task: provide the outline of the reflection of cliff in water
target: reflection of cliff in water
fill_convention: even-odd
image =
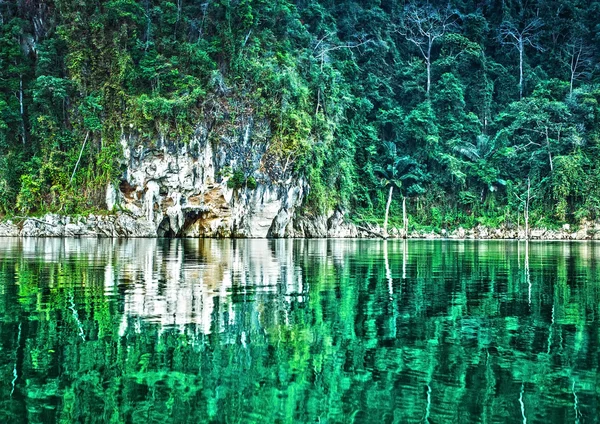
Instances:
[[[160,323],[164,326],[181,326],[194,323],[203,333],[223,330],[224,326],[236,322],[236,313],[231,302],[234,296],[248,296],[258,291],[264,295],[281,291],[286,294],[302,292],[300,273],[294,269],[291,257],[285,253],[285,249],[277,249],[273,245],[278,243],[263,240],[257,241],[173,240],[169,242],[160,242],[155,248],[141,249],[143,256],[136,261],[129,261],[120,271],[117,280],[126,282],[124,297],[124,323],[133,316]],[[215,317],[215,306],[218,302],[220,311]]]
[[[48,267],[80,262],[88,268],[87,284],[94,279],[96,285],[101,284],[103,294],[111,298],[117,298],[122,305],[121,336],[131,326],[139,329],[138,319],[159,324],[163,327],[177,327],[183,330],[184,326],[191,325],[203,333],[222,332],[227,327],[235,324],[240,308],[234,308],[234,303],[243,304],[244,314],[249,313],[263,325],[286,324],[291,302],[304,302],[308,292],[305,274],[318,275],[327,274],[327,269],[342,269],[348,258],[364,252],[374,253],[382,249],[378,242],[359,243],[349,240],[236,239],[231,240],[199,239],[175,239],[171,240],[143,239],[94,239],[26,238],[22,239],[7,239],[0,252],[18,251],[22,260],[44,263]],[[82,281],[70,281],[75,286]]]
[[[356,250],[356,243],[325,241],[300,242],[291,240],[222,240],[200,239],[187,240],[154,241],[155,245],[139,246],[118,251],[127,253],[118,262],[122,263],[115,277],[109,277],[114,270],[106,273],[106,288],[118,281],[125,285],[123,327],[134,317],[159,323],[163,326],[174,326],[181,327],[191,324],[203,333],[220,332],[237,323],[253,327],[286,324],[291,303],[303,303],[308,293],[305,273],[313,271],[321,274],[320,267],[336,266],[341,267],[347,254]],[[242,323],[240,315],[242,307],[247,320],[248,315],[254,323]]]
[[[114,417],[116,422],[251,422],[256,416],[263,422],[370,422],[376,416],[398,417],[397,422],[420,422],[429,417],[432,422],[594,422],[598,408],[598,367],[599,243],[581,243],[367,240],[115,240],[8,239],[0,245],[0,325],[1,334],[0,371],[4,382],[2,410],[13,410],[6,422],[19,422],[24,413],[34,422],[78,422],[83,416]]]
[[[71,285],[74,291],[94,290],[88,300],[101,303],[109,300],[119,302],[120,335],[140,328],[140,320],[183,330],[187,326],[195,327],[191,331],[205,334],[223,332],[236,326],[234,333],[250,328],[257,330],[288,324],[290,310],[307,301],[311,285],[318,285],[316,292],[334,289],[343,281],[353,281],[354,267],[366,257],[376,258],[371,266],[383,274],[379,278],[386,281],[387,296],[402,295],[402,290],[412,293],[422,279],[429,280],[442,270],[449,275],[456,271],[460,261],[468,265],[462,272],[478,274],[485,268],[500,266],[503,273],[509,273],[509,298],[524,293],[530,306],[535,292],[544,288],[528,279],[529,266],[539,270],[551,266],[568,269],[567,258],[573,258],[582,265],[596,259],[599,245],[592,243],[527,243],[521,242],[428,241],[330,240],[252,239],[117,239],[5,238],[0,246],[0,261],[16,254],[20,261],[39,264],[48,273],[39,284],[56,286],[61,267],[78,264],[85,268],[79,279],[67,278],[60,283]],[[409,309],[418,314],[421,303],[426,303],[431,294],[417,291]],[[464,294],[455,298],[456,304],[466,302]],[[551,265],[545,262],[548,257],[561,258]],[[429,290],[437,291],[437,287],[429,286]]]

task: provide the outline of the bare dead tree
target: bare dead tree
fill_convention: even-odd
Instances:
[[[592,57],[590,53],[590,49],[585,44],[582,39],[575,39],[565,47],[564,52],[568,61],[570,69],[570,96],[572,96],[575,81],[578,81],[583,79],[589,77],[592,64]]]
[[[79,164],[86,144],[90,134],[89,130],[88,132],[87,132],[80,151],[79,156],[77,161],[70,179],[70,183],[71,185],[73,180]]]
[[[538,43],[537,38],[542,27],[543,23],[540,19],[536,18],[527,23],[521,30],[512,22],[508,21],[504,21],[501,25],[498,31],[498,37],[501,44],[514,47],[519,52],[519,98],[521,99],[523,95],[523,77],[524,55],[525,47],[529,46],[539,51],[544,51],[543,47]]]
[[[359,38],[356,42],[349,42],[338,44],[327,43],[327,39],[334,34],[331,33],[327,33],[317,41],[315,46],[313,49],[315,56],[320,62],[320,70],[323,71],[324,65],[328,58],[328,54],[333,51],[344,49],[348,49],[350,50],[358,48],[374,41],[370,39],[363,39]],[[319,88],[317,92],[317,104],[315,114],[316,115],[322,107],[322,98],[323,94],[321,89]]]
[[[400,24],[397,31],[418,49],[425,62],[427,73],[426,95],[429,96],[431,82],[432,48],[435,42],[456,28],[457,15],[455,11],[449,8],[443,9],[438,9],[429,4],[425,4],[421,6],[414,4],[410,4],[405,7]]]
[[[536,122],[536,128],[528,129],[523,128],[523,130],[535,133],[544,138],[545,140],[549,162],[550,170],[553,173],[553,158],[552,153],[550,132],[555,131],[557,135],[556,140],[557,140],[557,144],[560,143],[561,133],[563,131],[563,127],[562,123],[554,124],[542,119],[538,119]],[[527,144],[520,146],[515,146],[515,150],[526,150],[530,145],[541,147],[542,144],[530,140]]]
[[[322,70],[328,53],[332,51],[343,49],[352,49],[357,48],[364,45],[372,42],[374,40],[368,39],[364,40],[359,38],[357,42],[349,42],[340,44],[332,45],[327,44],[325,40],[333,34],[328,33],[324,36],[318,40],[312,51],[316,52],[316,56],[320,61],[320,66]]]

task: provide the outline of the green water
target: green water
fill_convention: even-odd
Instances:
[[[515,242],[280,240],[124,240],[0,239],[0,422],[122,422],[126,423],[207,422],[247,423],[458,422],[597,422],[600,408],[600,244]]]

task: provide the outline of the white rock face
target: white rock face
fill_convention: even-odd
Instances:
[[[41,219],[35,218],[28,218],[19,226],[9,221],[5,223],[0,223],[0,237],[10,236],[35,237],[79,237],[83,238],[92,237],[156,237],[156,232],[154,226],[144,219],[136,219],[130,215],[119,212],[113,215],[80,217],[74,219],[49,213]]]
[[[0,237],[14,237],[19,235],[19,229],[11,220],[4,222],[0,222]]]
[[[241,140],[222,140],[214,146],[208,139],[208,129],[200,128],[195,137],[186,143],[176,144],[161,140],[158,146],[151,149],[143,146],[133,138],[121,140],[128,166],[115,201],[136,219],[144,219],[153,225],[158,236],[177,236],[198,237],[229,236],[258,238],[271,237],[284,237],[297,208],[304,198],[305,182],[288,178],[285,184],[272,180],[265,158],[266,146],[258,142],[253,145],[251,122],[246,126]],[[240,187],[233,189],[226,185],[233,172],[242,172],[246,178],[253,177],[257,183],[256,188]]]
[[[124,174],[118,188],[110,184],[106,187],[105,200],[107,209],[112,215],[92,215],[75,219],[49,214],[41,219],[31,218],[19,224],[0,224],[0,236],[49,237],[244,237],[252,238],[315,237],[356,237],[360,235],[354,225],[345,223],[341,211],[329,216],[299,216],[298,210],[310,188],[304,180],[294,177],[290,166],[282,166],[274,156],[267,151],[269,128],[266,123],[256,123],[249,117],[236,131],[222,131],[200,126],[190,141],[177,143],[161,138],[152,146],[131,136],[122,136]],[[234,176],[238,177],[237,188],[228,187],[228,181]],[[240,185],[239,175],[247,182]]]
[[[117,202],[117,191],[113,185],[113,184],[108,183],[107,186],[106,190],[105,199],[108,212],[109,211],[113,211],[115,206]]]

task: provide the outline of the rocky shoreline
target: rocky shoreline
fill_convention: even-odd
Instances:
[[[110,215],[93,215],[73,217],[54,214],[47,214],[39,218],[27,218],[0,222],[0,237],[70,237],[93,238],[155,238],[163,236],[157,232],[157,228],[152,222],[125,212],[118,212]],[[377,226],[362,227],[345,221],[342,213],[336,212],[330,217],[309,217],[297,218],[283,235],[267,236],[274,238],[376,238],[383,233],[381,228]],[[524,230],[511,229],[503,227],[494,229],[482,226],[469,229],[460,228],[450,231],[443,230],[439,232],[410,231],[406,238],[413,239],[473,239],[498,240],[525,239]],[[559,230],[537,228],[530,230],[530,240],[600,240],[600,224],[586,223],[573,232],[568,224]],[[404,238],[403,230],[392,227],[389,232],[389,238]],[[232,237],[253,238],[265,238],[227,234],[209,234],[210,238],[228,238]],[[182,237],[207,237],[205,236],[185,235]]]

